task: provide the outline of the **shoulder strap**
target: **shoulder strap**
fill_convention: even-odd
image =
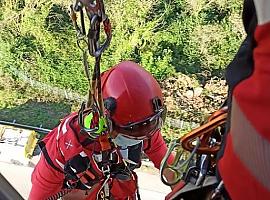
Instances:
[[[50,166],[57,171],[63,174],[65,173],[58,167],[54,164],[49,155],[47,151],[45,143],[42,141],[41,140],[38,144],[45,158],[45,159]]]

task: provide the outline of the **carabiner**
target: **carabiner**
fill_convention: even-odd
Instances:
[[[80,39],[85,37],[86,35],[85,25],[84,21],[84,17],[82,8],[81,4],[79,7],[79,5],[76,1],[76,3],[73,7],[73,5],[70,5],[70,15],[73,25],[74,26],[77,33],[77,38]],[[77,22],[77,16],[75,12],[80,12],[81,24],[81,29],[79,26]]]
[[[111,41],[112,35],[111,26],[110,21],[108,17],[105,13],[104,5],[103,0],[76,0],[74,6],[71,6],[71,18],[77,32],[78,38],[82,36],[85,36],[86,34],[84,23],[83,12],[83,7],[85,7],[86,13],[90,22],[90,28],[89,32],[87,36],[88,38],[88,42],[89,52],[91,56],[95,57],[99,57],[109,45]],[[104,42],[100,46],[99,41],[100,25],[101,21],[103,23],[104,31],[106,35],[106,38]],[[79,12],[80,12],[81,16],[81,24],[82,28],[80,29],[77,23],[77,19],[76,15],[74,11]]]
[[[88,42],[89,54],[94,57],[99,57],[109,45],[111,41],[112,36],[111,31],[111,27],[109,19],[107,18],[105,19],[107,20],[103,21],[103,24],[106,36],[106,39],[102,45],[100,45],[99,40],[100,27],[100,23],[98,15],[93,15],[91,18],[91,23],[90,21],[91,26],[88,35]]]
[[[182,178],[184,174],[188,168],[190,164],[190,163],[194,156],[196,152],[199,147],[200,143],[200,139],[198,138],[196,138],[196,143],[191,153],[188,158],[183,161],[180,160],[182,157],[184,153],[184,149],[181,149],[177,150],[175,157],[175,158],[172,164],[168,164],[167,162],[170,155],[175,148],[175,147],[182,146],[181,143],[178,142],[179,139],[175,140],[173,140],[170,142],[168,150],[165,155],[162,161],[161,160],[160,172],[160,176],[161,180],[164,184],[169,186],[174,185],[179,182]],[[171,181],[165,180],[164,174],[163,174],[165,169],[168,169],[172,171],[177,175],[174,181]]]

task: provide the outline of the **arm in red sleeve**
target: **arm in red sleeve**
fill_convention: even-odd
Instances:
[[[160,168],[160,164],[165,155],[167,151],[167,147],[165,142],[162,136],[160,131],[158,131],[147,141],[149,142],[145,142],[144,146],[145,152],[146,154],[149,158],[154,164],[155,167],[159,169]],[[169,163],[172,163],[174,156],[171,154],[168,160]],[[149,150],[148,148],[149,146]],[[148,143],[150,144],[147,144]]]
[[[232,199],[270,199],[269,179],[265,178],[269,175],[270,165],[264,165],[269,160],[270,138],[269,111],[270,113],[270,89],[269,85],[270,81],[270,23],[258,25],[255,32],[255,38],[257,45],[253,52],[254,67],[253,74],[248,78],[240,82],[235,88],[233,92],[233,96],[231,116],[231,125],[226,144],[224,155],[219,162],[219,170],[225,186]]]
[[[269,49],[270,42],[270,38],[269,34],[270,28],[270,23],[265,24],[257,26],[255,33],[255,39],[257,43],[257,46],[254,50],[253,57],[254,55],[254,70],[252,76],[246,79],[236,86],[233,94],[235,99],[241,108],[245,115],[252,124],[261,135],[262,137],[267,138],[270,142],[269,125],[269,116],[270,108],[269,104],[270,98],[270,89],[269,85],[270,79],[270,47]]]
[[[40,160],[36,166],[32,174],[31,180],[32,182],[32,186],[29,197],[29,200],[41,200],[46,199],[54,194],[55,194],[61,190],[63,184],[64,176],[64,175],[52,168],[46,161],[42,153]]]

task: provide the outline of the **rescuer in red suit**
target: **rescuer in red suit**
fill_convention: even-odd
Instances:
[[[99,141],[89,137],[83,130],[79,122],[79,118],[85,119],[90,113],[73,113],[63,119],[59,125],[55,128],[41,141],[42,153],[40,160],[37,164],[32,174],[32,188],[29,196],[29,200],[53,199],[64,194],[66,191],[70,191],[63,199],[95,199],[99,198],[120,200],[133,199],[140,199],[137,184],[137,178],[136,174],[133,170],[140,167],[141,163],[141,153],[144,152],[154,164],[156,168],[159,168],[162,159],[167,151],[167,147],[161,134],[160,129],[165,119],[166,111],[160,86],[151,74],[135,63],[131,61],[124,61],[105,72],[101,76],[102,93],[106,110],[112,123],[112,130],[110,137],[115,146],[111,151],[105,168],[104,165],[101,149]],[[165,176],[169,179],[171,174],[167,173]]]

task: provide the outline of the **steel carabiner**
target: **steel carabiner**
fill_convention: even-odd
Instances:
[[[170,186],[174,185],[180,181],[190,165],[191,162],[196,152],[199,147],[200,143],[200,139],[198,138],[196,138],[196,143],[190,155],[185,159],[183,159],[184,153],[184,149],[181,148],[182,146],[181,143],[178,142],[179,139],[175,140],[173,140],[170,142],[168,150],[165,155],[162,161],[161,160],[160,173],[160,177],[162,182],[166,185]],[[176,177],[173,181],[169,181],[165,179],[164,174],[164,170],[167,169],[168,169],[174,172],[175,175],[176,173]],[[176,154],[174,160],[172,164],[168,164],[168,159],[169,157],[176,147],[181,147],[179,148],[181,149],[176,150]]]

